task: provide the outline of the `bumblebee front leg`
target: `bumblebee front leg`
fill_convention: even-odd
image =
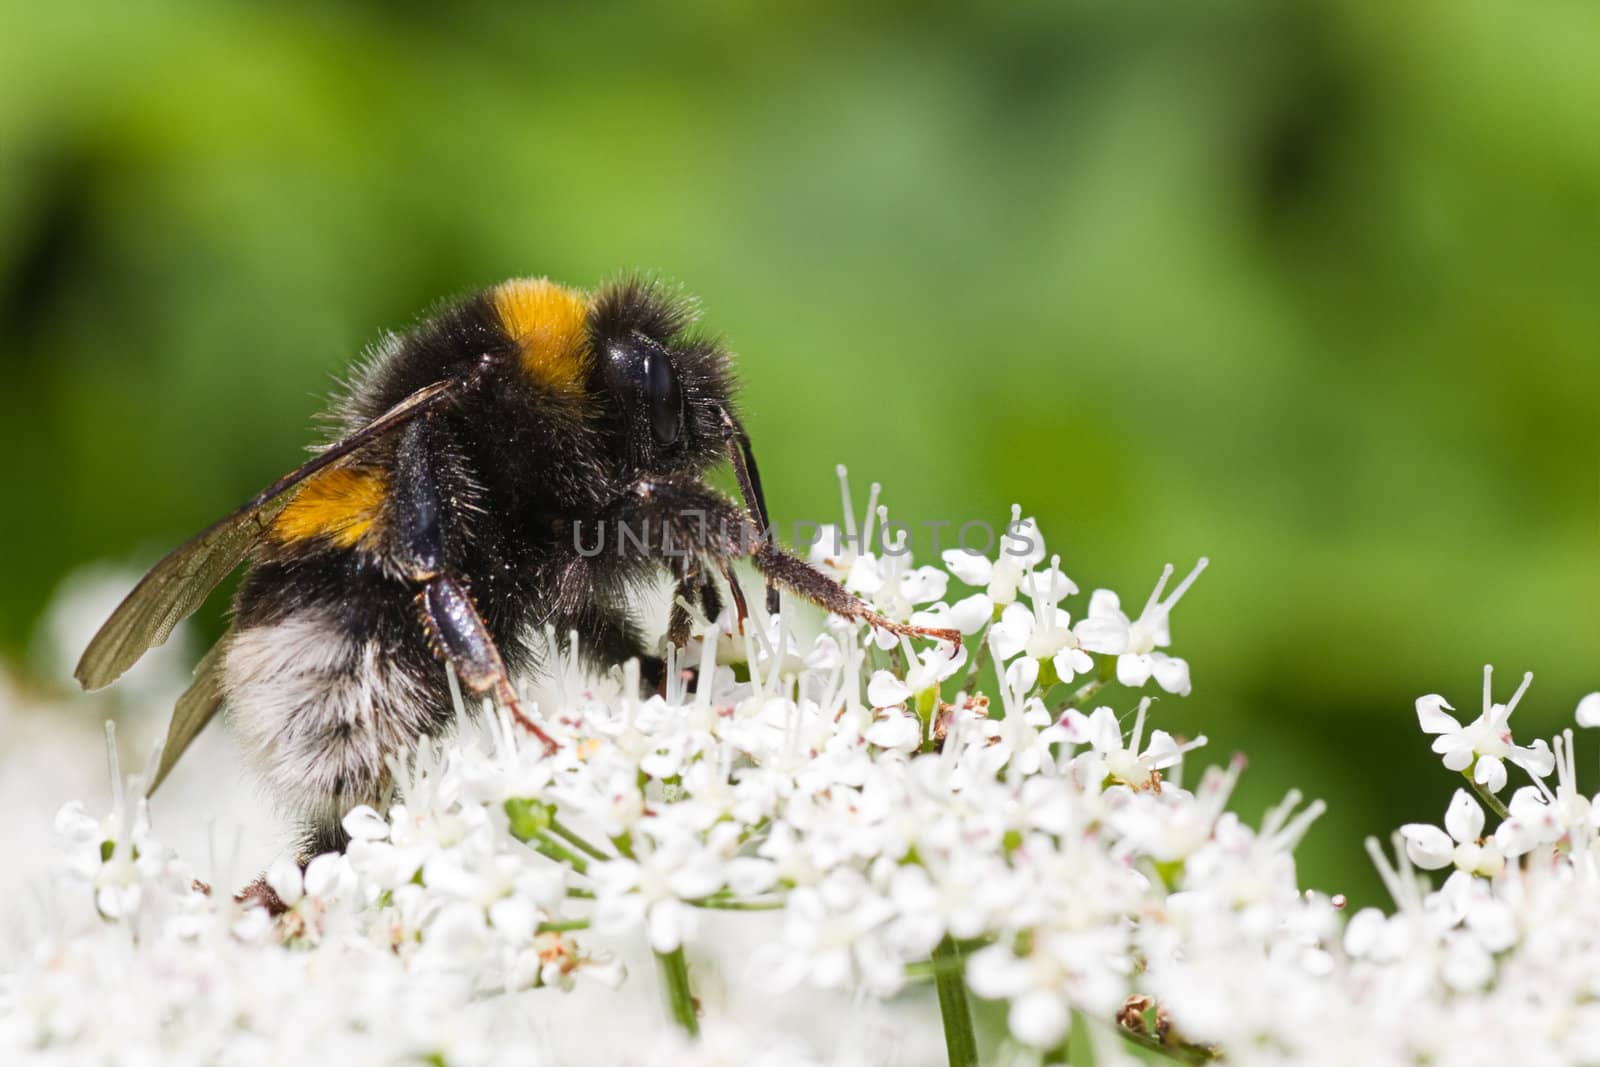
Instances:
[[[961,634],[955,629],[917,626],[892,620],[878,613],[824,573],[779,547],[744,513],[713,492],[699,486],[673,482],[644,481],[635,486],[639,515],[664,527],[674,528],[673,538],[678,544],[693,543],[699,530],[699,552],[724,566],[741,556],[749,558],[763,577],[846,619],[863,622],[899,635],[929,637],[961,647]],[[736,584],[734,598],[739,600]]]
[[[452,577],[437,575],[427,581],[418,596],[423,621],[433,652],[452,667],[462,685],[475,696],[494,695],[520,725],[540,740],[548,755],[559,748],[554,739],[524,712],[500,654],[481,616],[466,589]]]

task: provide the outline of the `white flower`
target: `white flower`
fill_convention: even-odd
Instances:
[[[1119,597],[1110,590],[1098,589],[1091,596],[1087,621],[1091,627],[1080,633],[1080,640],[1089,650],[1110,652],[1117,655],[1117,676],[1120,683],[1130,687],[1143,687],[1153,676],[1162,689],[1177,695],[1187,695],[1191,689],[1188,662],[1155,650],[1170,646],[1170,612],[1208,565],[1208,559],[1202,556],[1193,569],[1164,601],[1160,597],[1173,573],[1171,564],[1166,566],[1139,617],[1131,622],[1121,608]]]
[[[999,539],[999,551],[994,561],[976,550],[960,548],[943,551],[942,557],[951,574],[967,585],[982,588],[983,601],[976,601],[973,606],[984,605],[991,611],[1015,603],[1025,578],[1045,557],[1045,542],[1033,517],[1023,518],[1020,505],[1013,505],[1011,519]]]
[[[1136,788],[1154,784],[1157,772],[1179,763],[1186,752],[1204,745],[1207,739],[1202,735],[1182,745],[1164,730],[1153,730],[1147,747],[1140,751],[1147,712],[1152,702],[1149,697],[1140,701],[1133,730],[1125,745],[1118,718],[1110,707],[1097,707],[1088,718],[1087,733],[1092,750],[1076,757],[1071,764],[1079,781],[1086,785],[1097,783],[1108,777]]]
[[[913,617],[967,613],[1002,653],[997,687],[941,704],[939,687],[965,664],[949,647],[902,640],[892,658],[844,624],[808,641],[790,633],[792,610],[738,635],[745,671],[729,670],[712,627],[695,634],[699,681],[641,700],[635,666],[596,678],[554,640],[539,709],[564,742],[553,756],[493,710],[393,764],[394,799],[349,813],[347,853],[273,864],[265,876],[290,910],[277,916],[234,906],[230,891],[256,871],[210,873],[211,891],[153,837],[140,792],[116,781],[109,820],[69,804],[57,817],[67,856],[50,911],[0,970],[0,1061],[194,1064],[294,1062],[520,1064],[550,1048],[576,1048],[598,1063],[773,1067],[816,1062],[842,1067],[936,1058],[932,996],[884,1007],[913,977],[926,977],[947,936],[966,954],[965,981],[1006,1022],[1000,1053],[1032,1064],[1061,1047],[1077,1014],[1089,1039],[1157,1017],[1168,1036],[1249,1067],[1359,1063],[1596,1063],[1600,1039],[1600,816],[1580,784],[1570,729],[1552,743],[1555,777],[1534,773],[1493,835],[1472,796],[1457,791],[1440,827],[1407,825],[1395,856],[1373,849],[1393,910],[1366,909],[1343,924],[1343,901],[1301,887],[1294,851],[1321,809],[1292,790],[1254,826],[1229,809],[1245,761],[1209,768],[1191,792],[1178,767],[1189,744],[1149,728],[1146,698],[1126,734],[1112,709],[1050,711],[1040,684],[1082,668],[1059,655],[1114,654],[1130,679],[1188,683],[1159,652],[1172,604],[1165,576],[1137,622],[1110,601],[1074,624],[1058,606],[1071,591],[1056,560],[1042,570],[1033,562],[983,561],[983,591],[951,608],[939,599]],[[624,978],[620,959],[682,948],[706,1035],[700,1044],[661,1038],[638,1003],[552,1000],[582,980],[613,986]],[[1511,746],[1504,709],[1485,701],[1486,730],[1456,725],[1440,696],[1418,701],[1419,723],[1451,741],[1447,759],[1478,774],[1541,751]],[[912,603],[945,590],[942,576],[862,550],[843,575],[865,594]],[[647,972],[620,994],[654,1004],[660,984]],[[0,719],[11,725],[13,689],[0,670]],[[189,815],[161,795],[154,814],[165,820]],[[764,1012],[752,994],[777,994],[781,1012]],[[30,893],[11,900],[25,930]],[[1438,889],[1415,868],[1450,872]],[[1124,1063],[1112,1049],[1096,1048],[1096,1062]],[[860,528],[886,518],[874,500]],[[610,937],[619,955],[595,955]],[[780,1031],[809,1027],[798,1043]]]
[[[1593,692],[1580,699],[1576,708],[1575,717],[1577,724],[1584,727],[1593,727],[1600,726],[1600,692]]]
[[[1076,587],[1059,570],[1059,557],[1053,557],[1048,571],[1031,575],[1026,583],[1032,603],[1031,610],[1018,603],[1008,605],[991,631],[991,644],[997,660],[1003,663],[1020,653],[1040,662],[1050,662],[1059,680],[1065,682],[1094,669],[1094,662],[1080,645],[1080,639],[1073,630],[1069,613],[1056,606],[1062,598],[1076,591]]]
[[[1009,665],[1001,680],[1001,692],[1004,714],[1000,726],[1001,745],[997,746],[999,756],[1005,760],[1009,773],[1027,775],[1038,773],[1043,769],[1054,769],[1050,748],[1052,744],[1083,739],[1070,724],[1060,725],[1054,723],[1042,700],[1034,692],[1040,670],[1038,660],[1024,657]]]
[[[673,835],[653,846],[642,845],[637,858],[622,858],[589,864],[589,873],[596,885],[595,927],[603,933],[622,933],[644,923],[653,949],[664,953],[679,947],[698,925],[697,911],[684,902],[709,896],[724,885],[726,875],[714,852],[695,843],[686,835]]]
[[[1538,847],[1555,845],[1566,838],[1579,851],[1587,851],[1590,840],[1600,826],[1600,807],[1578,790],[1572,729],[1567,729],[1555,742],[1553,756],[1557,780],[1554,790],[1540,777],[1514,792],[1508,806],[1510,816],[1502,826],[1499,834],[1509,855],[1519,855]]]
[[[1484,815],[1479,804],[1463,790],[1457,789],[1446,811],[1443,831],[1433,825],[1416,823],[1404,825],[1401,830],[1410,860],[1423,870],[1434,870],[1454,865],[1455,870],[1468,876],[1495,877],[1506,867],[1506,857],[1503,838],[1508,835],[1503,825],[1495,837],[1483,839]]]
[[[1495,704],[1492,699],[1492,665],[1484,668],[1483,710],[1478,718],[1464,726],[1446,712],[1453,709],[1443,696],[1431,694],[1416,699],[1416,709],[1420,726],[1424,733],[1437,735],[1432,746],[1433,751],[1441,755],[1446,769],[1461,772],[1471,769],[1473,780],[1497,793],[1505,786],[1507,778],[1504,762],[1508,760],[1536,778],[1543,778],[1553,770],[1554,759],[1547,743],[1541,739],[1526,747],[1514,745],[1507,721],[1531,683],[1532,673],[1525,674],[1522,683],[1507,704]]]

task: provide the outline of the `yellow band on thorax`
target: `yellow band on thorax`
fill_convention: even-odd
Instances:
[[[577,393],[582,391],[590,357],[587,333],[588,300],[582,292],[564,287],[544,278],[509,280],[493,290],[494,303],[504,329],[519,346],[523,369],[536,382],[559,392]]]

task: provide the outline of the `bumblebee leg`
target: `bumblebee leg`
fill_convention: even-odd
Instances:
[[[861,621],[896,634],[934,638],[960,647],[961,636],[958,630],[915,626],[889,619],[869,607],[827,575],[773,543],[749,516],[715,493],[702,487],[671,482],[643,481],[635,487],[638,511],[646,520],[672,525],[679,530],[673,537],[683,543],[695,543],[695,530],[715,532],[715,536],[702,535],[698,547],[701,553],[718,561],[720,567],[740,557],[750,558],[763,577],[844,618]]]
[[[959,650],[962,639],[959,630],[916,626],[891,620],[874,611],[831,578],[797,557],[768,542],[761,542],[755,545],[752,558],[757,569],[770,580],[787,587],[802,597],[843,618],[864,622],[899,635],[930,637],[951,643]]]
[[[720,411],[725,446],[746,506],[759,526],[763,539],[770,543],[772,539],[772,532],[759,474],[750,440],[742,426],[727,409]],[[766,591],[768,613],[776,616],[780,609],[779,589],[769,580]],[[746,614],[741,609],[740,616],[741,626]]]
[[[678,648],[684,648],[689,638],[693,620],[689,606],[693,591],[687,579],[679,582],[675,588],[667,627],[666,638],[669,644]]]
[[[723,558],[718,561],[720,570],[728,584],[731,598],[734,605],[738,630],[742,635],[749,615],[748,605],[743,591],[733,570],[731,559]],[[769,595],[769,609],[772,601]]]
[[[724,604],[712,576],[697,565],[679,580],[675,587],[667,632],[667,641],[680,649],[686,647],[693,621],[692,612],[698,609],[708,621],[715,621],[721,613]],[[731,570],[727,575],[732,582]]]
[[[548,755],[560,747],[542,728],[524,713],[500,654],[479,612],[465,589],[452,578],[440,574],[427,581],[418,597],[424,624],[435,654],[450,664],[462,685],[475,696],[493,694],[519,724],[542,742]]]

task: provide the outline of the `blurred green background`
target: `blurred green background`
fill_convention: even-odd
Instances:
[[[1163,562],[1214,564],[1176,613],[1174,651],[1192,661],[1196,695],[1157,706],[1159,726],[1211,736],[1210,761],[1248,751],[1242,805],[1256,814],[1293,784],[1332,805],[1302,851],[1305,882],[1376,900],[1361,836],[1441,814],[1452,785],[1414,726],[1413,697],[1440,690],[1475,715],[1482,663],[1500,666],[1502,699],[1525,669],[1538,677],[1514,723],[1523,737],[1555,732],[1600,675],[1600,8],[1485,4],[1037,4],[970,12],[928,5],[449,7],[440,5],[8,4],[0,53],[1,452],[6,500],[0,646],[21,672],[36,619],[64,572],[90,559],[146,562],[297,462],[325,386],[379,330],[405,324],[439,296],[530,273],[588,286],[627,268],[652,268],[685,283],[741,355],[749,420],[777,517],[834,518],[834,463],[849,463],[858,491],[880,479],[896,518],[1004,518],[1013,500],[1034,511],[1071,576],[1141,604]]]

